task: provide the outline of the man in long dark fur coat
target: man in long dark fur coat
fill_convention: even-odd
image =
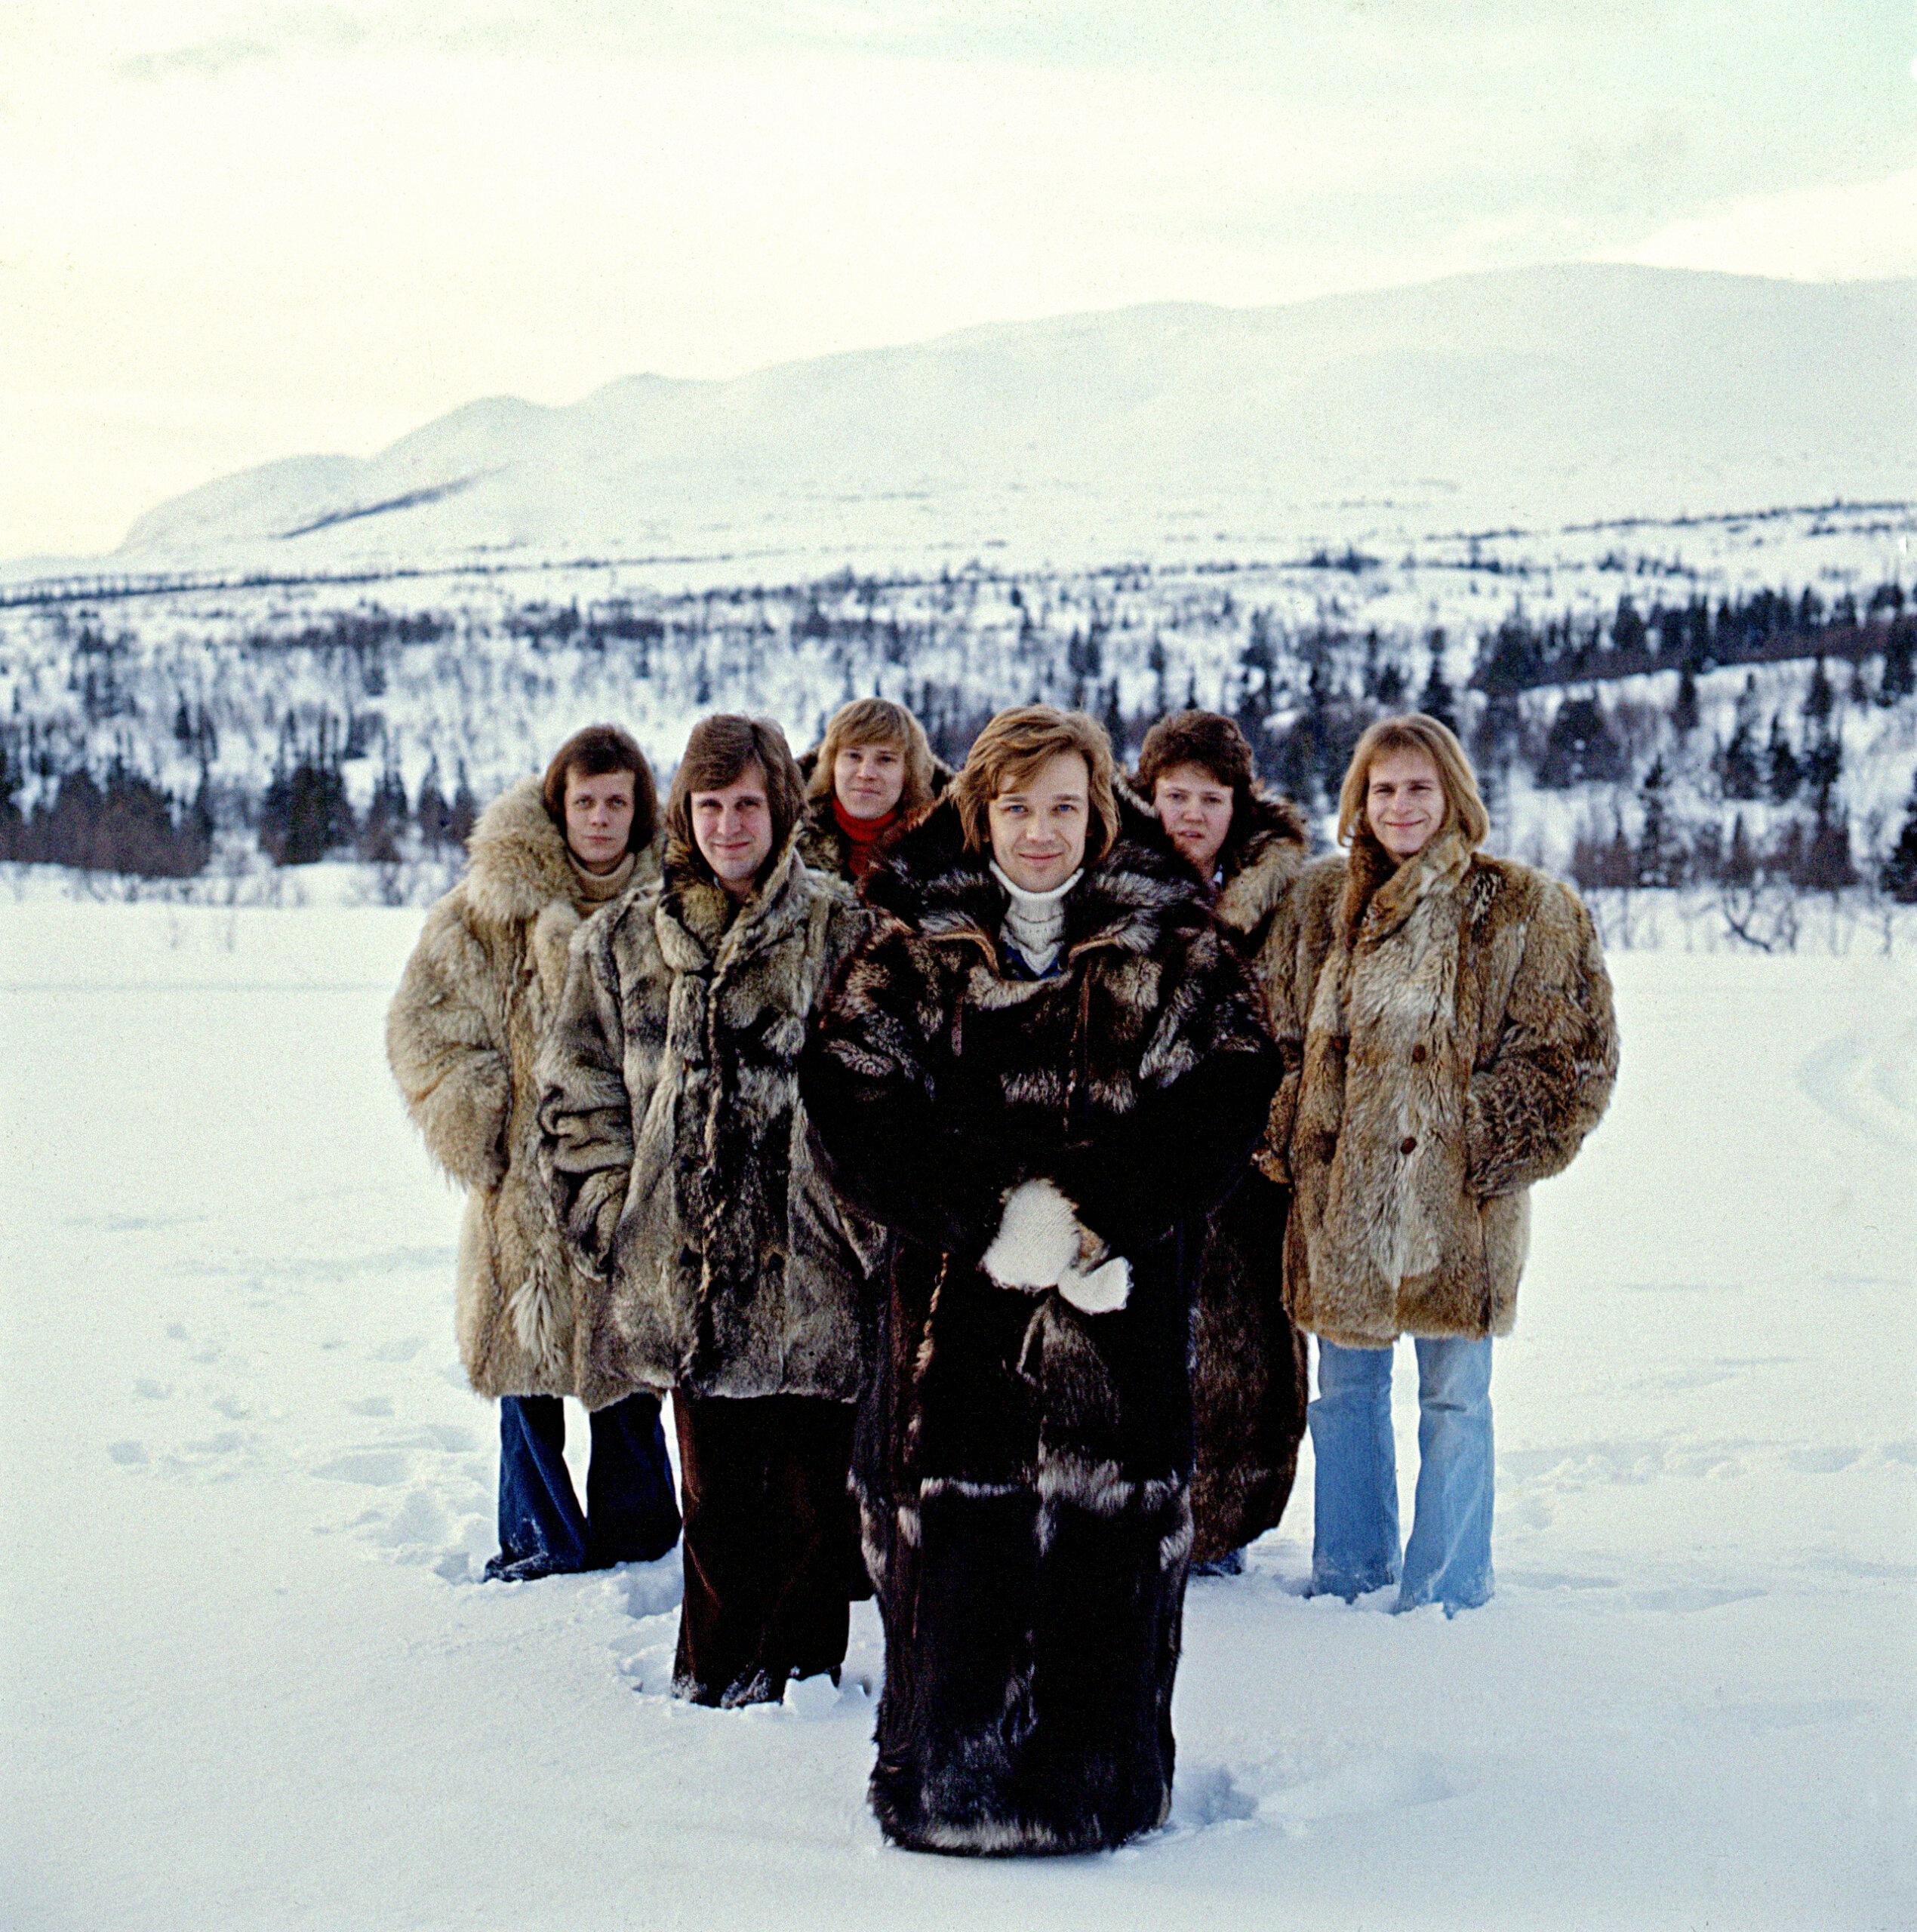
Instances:
[[[801,1078],[808,1109],[842,1186],[895,1231],[881,1348],[854,1474],[888,1642],[871,1798],[888,1837],[916,1848],[974,1853],[1071,1852],[1108,1847],[1164,1820],[1174,1752],[1169,1714],[1190,1544],[1189,1251],[1184,1232],[1249,1157],[1277,1075],[1272,1047],[1244,964],[1206,910],[1197,882],[1168,850],[1119,841],[1109,746],[1091,719],[1034,706],[993,721],[949,795],[874,869],[867,900],[891,917],[854,955],[820,1018]],[[1034,812],[1062,771],[1091,823],[1079,829],[1079,870],[1050,888],[1004,871],[999,808]]]
[[[1199,1266],[1194,1334],[1195,1469],[1192,1490],[1195,1569],[1232,1575],[1242,1568],[1242,1549],[1279,1524],[1293,1487],[1309,1393],[1305,1340],[1283,1306],[1282,1257],[1290,1190],[1250,1164],[1207,1217]],[[1263,983],[1269,964],[1263,956],[1278,914],[1308,863],[1310,838],[1298,808],[1257,787],[1250,745],[1234,721],[1217,713],[1186,709],[1155,723],[1141,748],[1136,788],[1180,853],[1213,894],[1213,910]]]

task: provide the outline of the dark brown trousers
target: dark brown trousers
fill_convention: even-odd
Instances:
[[[846,1485],[854,1415],[852,1404],[797,1395],[735,1399],[674,1393],[672,1401],[681,1461],[685,1588],[674,1676],[675,1694],[697,1703],[727,1706],[781,1700],[787,1680],[839,1669],[849,1635],[848,1545],[855,1516]]]

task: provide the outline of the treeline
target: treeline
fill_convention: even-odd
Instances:
[[[116,756],[99,776],[83,765],[58,774],[29,810],[20,806],[26,777],[17,741],[0,734],[0,861],[48,864],[149,878],[189,878],[206,868],[223,823],[253,832],[260,848],[278,866],[297,866],[344,856],[386,865],[411,854],[436,854],[462,849],[478,817],[480,805],[460,765],[449,792],[435,758],[411,795],[396,768],[384,770],[363,813],[353,808],[344,779],[344,743],[331,741],[324,724],[312,743],[292,747],[256,798],[221,791],[203,767],[198,786],[187,798],[171,794]]]
[[[51,795],[23,812],[19,803],[25,775],[11,746],[0,741],[0,860],[155,878],[190,878],[204,869],[212,851],[214,823],[209,788],[204,783],[192,799],[178,800],[116,758],[100,777],[83,768],[63,774]]]
[[[1767,589],[1718,598],[1696,594],[1682,603],[1656,601],[1642,611],[1627,592],[1608,619],[1565,613],[1534,623],[1519,607],[1480,646],[1472,682],[1485,692],[1513,694],[1546,685],[1621,678],[1675,668],[1694,675],[1709,669],[1813,657],[1857,660],[1881,654],[1884,662],[1875,700],[1888,706],[1917,691],[1917,619],[1900,583],[1886,581],[1863,600],[1848,590],[1827,601],[1808,586],[1800,594]]]

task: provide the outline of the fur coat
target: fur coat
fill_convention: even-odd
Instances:
[[[1168,852],[1122,841],[1068,897],[1060,971],[1038,981],[1007,974],[999,935],[1005,900],[946,801],[901,839],[865,882],[868,902],[889,917],[853,957],[820,1022],[804,1075],[814,1128],[844,1189],[894,1230],[873,1389],[861,1412],[854,1478],[887,1638],[872,1801],[887,1836],[905,1845],[957,1852],[1077,1851],[1113,1844],[1164,1820],[1172,1780],[1171,1700],[1190,1545],[1189,1249],[1186,1235],[1251,1155],[1279,1069],[1245,967],[1205,908],[1202,888]]]
[[[1509,1333],[1528,1237],[1528,1186],[1564,1168],[1606,1109],[1619,1055],[1610,983],[1589,913],[1570,888],[1525,865],[1475,853],[1449,832],[1399,867],[1369,837],[1361,837],[1349,858],[1322,860],[1306,872],[1273,932],[1272,1008],[1288,1065],[1273,1109],[1266,1164],[1289,1172],[1295,1193],[1286,1247],[1286,1298],[1299,1324],[1344,1346],[1382,1347],[1400,1334],[1476,1338]]]
[[[1193,1561],[1209,1562],[1242,1546],[1278,1524],[1292,1490],[1309,1394],[1305,1341],[1282,1303],[1282,1254],[1289,1192],[1251,1163],[1207,1218],[1199,1269],[1193,1342],[1195,1459],[1192,1487]],[[1303,817],[1288,801],[1257,795],[1237,808],[1220,858],[1216,915],[1264,978],[1263,951],[1287,896],[1307,864],[1309,837]]]
[[[783,1394],[854,1400],[863,1376],[860,1288],[881,1238],[857,1216],[844,1213],[815,1164],[798,1094],[797,1067],[813,1010],[837,965],[870,922],[844,884],[811,872],[789,846],[737,916],[725,892],[670,851],[663,881],[609,907],[583,928],[574,945],[564,993],[540,1064],[543,1155],[565,1234],[592,1278],[581,1312],[578,1392],[595,1409],[641,1389],[738,1398]]]
[[[573,1393],[577,1282],[552,1220],[537,1163],[535,1056],[564,982],[569,942],[589,905],[562,832],[546,813],[537,779],[526,779],[493,803],[481,817],[469,842],[469,868],[458,885],[432,909],[387,1015],[389,1060],[411,1113],[435,1161],[468,1191],[457,1263],[456,1319],[460,1355],[473,1389],[487,1396]],[[656,853],[639,854],[633,878],[657,876]]]

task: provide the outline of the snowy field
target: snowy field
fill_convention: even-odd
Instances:
[[[677,1558],[581,1579],[480,1586],[491,1542],[492,1412],[463,1388],[449,1321],[457,1198],[432,1176],[385,1072],[380,1023],[418,914],[325,908],[279,912],[39,902],[0,909],[0,1924],[35,1927],[1909,1927],[1917,1915],[1917,966],[1902,960],[1633,953],[1617,959],[1625,1069],[1612,1113],[1571,1174],[1541,1189],[1519,1333],[1497,1353],[1498,1595],[1458,1620],[1306,1598],[1310,1476],[1243,1579],[1194,1584],[1177,1705],[1180,1770],[1171,1826],[1119,1854],[1057,1863],[946,1863],[885,1848],[863,1801],[880,1643],[870,1605],[858,1609],[847,1684],[744,1714],[689,1710],[668,1698]],[[1399,1407],[1407,1506],[1415,1408]]]

